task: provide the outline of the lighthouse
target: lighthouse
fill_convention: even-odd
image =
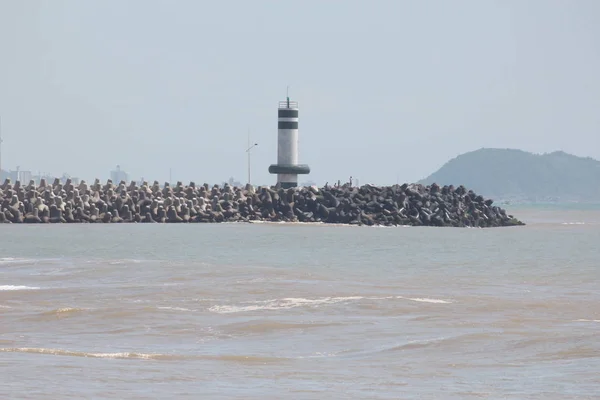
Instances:
[[[277,183],[283,188],[298,187],[298,175],[311,173],[308,165],[298,163],[298,116],[299,114],[298,103],[290,100],[289,95],[285,101],[280,101],[278,108],[278,143],[277,164],[273,164],[269,166],[269,173],[273,174],[277,174]]]

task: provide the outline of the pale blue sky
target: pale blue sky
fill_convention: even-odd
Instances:
[[[455,155],[483,147],[510,147],[536,152],[563,151],[600,159],[600,2],[595,0],[492,1],[472,0],[441,1],[325,0],[279,1],[158,1],[0,0],[0,114],[3,120],[3,167],[71,174],[85,179],[106,178],[117,163],[134,178],[166,180],[171,166],[174,180],[220,183],[232,176],[245,182],[247,128],[259,145],[252,157],[254,183],[275,183],[275,177],[268,174],[268,165],[276,161],[277,107],[289,84],[291,97],[300,103],[300,160],[313,168],[309,178],[321,184],[354,175],[363,183],[383,184],[422,179]]]

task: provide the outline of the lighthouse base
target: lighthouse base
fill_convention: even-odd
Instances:
[[[280,187],[285,189],[295,187],[299,186],[298,185],[298,178],[297,174],[278,174],[277,177],[277,184],[281,186]]]
[[[310,173],[310,169],[308,165],[302,164],[295,165],[285,164],[274,164],[269,167],[269,172],[272,174],[277,174],[277,184],[286,189],[296,187],[298,186],[298,175]]]
[[[282,189],[286,189],[298,187],[298,186],[297,182],[278,182],[278,184]]]

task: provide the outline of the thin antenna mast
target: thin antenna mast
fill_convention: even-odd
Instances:
[[[247,153],[247,164],[248,162],[247,168],[248,180],[248,184],[251,184],[251,168],[250,155],[250,151],[248,150]],[[250,149],[250,130],[248,127],[247,138],[247,149],[249,149]]]
[[[247,164],[248,162],[247,168],[248,180],[248,184],[251,184],[251,156],[250,154],[252,149],[256,146],[258,146],[258,142],[251,145],[250,136],[250,130],[248,127],[248,145],[246,150],[247,156]]]

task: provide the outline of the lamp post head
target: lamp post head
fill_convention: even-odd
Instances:
[[[258,146],[258,143],[255,143],[247,149],[246,152],[249,152],[253,147]]]

